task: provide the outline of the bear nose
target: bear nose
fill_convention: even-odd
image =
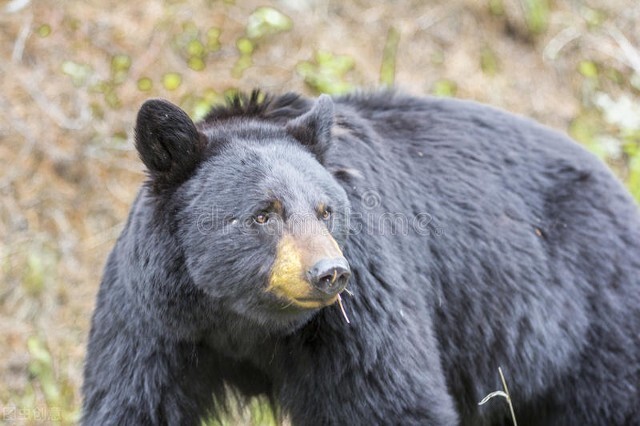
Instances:
[[[350,268],[348,262],[343,258],[336,258],[332,259],[323,259],[317,262],[308,272],[308,279],[315,288],[328,295],[333,296],[341,292],[346,286],[351,274]]]

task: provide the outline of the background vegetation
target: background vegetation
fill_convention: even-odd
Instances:
[[[474,99],[532,117],[552,127],[567,132],[610,164],[636,197],[640,197],[640,3],[634,0],[400,0],[391,2],[324,0],[184,0],[119,2],[112,0],[0,0],[0,319],[0,424],[75,423],[79,411],[82,362],[93,303],[106,257],[125,221],[128,208],[144,175],[131,143],[132,124],[141,101],[150,97],[165,97],[179,104],[197,119],[231,92],[259,87],[272,92],[297,91],[312,95],[322,92],[336,93],[394,83],[407,92]],[[253,415],[255,423],[270,423],[269,418]]]

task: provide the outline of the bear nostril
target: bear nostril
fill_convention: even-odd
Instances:
[[[344,289],[351,274],[348,263],[342,258],[336,259],[324,259],[318,262],[308,273],[311,284],[319,290],[331,296],[337,294]]]
[[[333,288],[333,286],[338,284],[340,280],[338,277],[337,270],[334,269],[334,270],[333,274],[322,276],[318,281],[319,284],[329,289]]]

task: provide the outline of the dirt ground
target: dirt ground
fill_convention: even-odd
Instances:
[[[640,112],[640,3],[634,0],[512,0],[354,1],[288,0],[106,1],[0,0],[0,321],[0,424],[76,423],[78,417],[83,358],[92,309],[105,259],[124,223],[129,207],[145,174],[132,146],[132,125],[138,106],[148,97],[167,97],[197,117],[232,91],[258,87],[271,92],[299,91],[309,95],[372,87],[391,81],[409,93],[444,95],[476,100],[526,115],[572,135],[607,160],[633,191],[640,178],[639,146]]]

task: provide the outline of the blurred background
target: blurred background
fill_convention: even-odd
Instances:
[[[476,100],[526,115],[570,135],[607,162],[640,200],[640,3],[635,0],[439,0],[378,2],[372,1],[272,0],[119,1],[109,0],[0,0],[0,424],[72,424],[78,421],[82,365],[91,313],[105,259],[123,226],[129,207],[145,174],[132,146],[132,127],[138,107],[148,97],[164,97],[180,105],[197,120],[228,95],[257,87],[269,92],[339,93],[394,84],[406,92],[419,95],[450,96]],[[242,422],[269,423],[251,415]]]

